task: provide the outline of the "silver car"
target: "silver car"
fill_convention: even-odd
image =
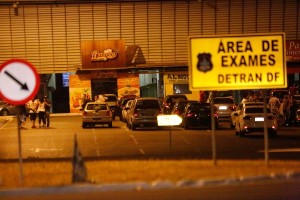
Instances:
[[[151,98],[145,97],[143,98],[136,98],[133,102],[128,113],[128,117],[127,124],[128,122],[128,127],[134,130],[138,127],[142,128],[147,126],[150,127],[158,127],[157,120],[157,115],[158,115],[162,113],[161,107],[157,98]]]
[[[236,135],[243,136],[250,133],[259,131],[262,132],[264,131],[264,122],[266,119],[268,131],[271,136],[276,136],[278,127],[277,119],[274,117],[269,108],[267,108],[267,115],[265,119],[264,114],[264,106],[245,106],[241,111],[238,116],[235,127],[236,133]]]
[[[0,101],[0,114],[1,116],[16,115],[17,113],[16,106],[9,104],[8,103],[4,101]]]
[[[82,116],[82,127],[85,128],[89,126],[93,126],[93,127],[98,124],[106,124],[109,126],[107,127],[112,127],[112,112],[110,108],[106,103],[90,102],[88,103],[87,103],[83,111]]]
[[[217,97],[215,98],[214,99],[214,105],[216,108],[216,112],[219,118],[219,121],[226,120],[230,120],[230,116],[232,112],[236,110],[236,105],[233,98],[231,97]]]

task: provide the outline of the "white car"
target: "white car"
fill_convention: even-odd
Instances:
[[[236,135],[243,136],[250,133],[255,132],[264,132],[264,120],[268,121],[267,122],[268,133],[272,136],[276,136],[278,127],[277,119],[274,117],[269,108],[265,108],[267,109],[267,115],[265,119],[264,114],[264,106],[247,106],[242,109],[241,110],[236,121],[235,129],[236,131]]]
[[[242,109],[247,106],[263,106],[264,104],[263,102],[255,101],[247,101],[243,103],[240,103],[237,107],[236,111],[233,111],[230,116],[230,127],[233,128],[235,127],[236,120],[241,110]]]
[[[106,124],[109,126],[107,127],[112,127],[112,112],[108,105],[105,103],[94,102],[90,102],[88,103],[87,103],[83,111],[82,116],[82,127],[84,128],[88,128],[86,127],[91,126],[93,127],[98,124]]]

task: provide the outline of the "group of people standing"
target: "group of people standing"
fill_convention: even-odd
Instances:
[[[29,101],[25,104],[25,107],[29,114],[29,116],[31,123],[31,128],[36,128],[36,121],[38,117],[38,125],[40,128],[43,127],[49,127],[50,125],[50,113],[51,103],[47,97],[47,96],[42,97],[44,98],[33,99]],[[23,128],[25,127],[24,122],[26,119],[26,117],[24,121],[24,114],[21,114],[21,123],[20,127]]]

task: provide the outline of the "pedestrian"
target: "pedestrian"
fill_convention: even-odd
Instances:
[[[273,96],[269,99],[268,106],[275,117],[278,118],[279,116],[279,110],[281,105],[280,102],[279,98],[277,96]]]
[[[294,125],[296,124],[296,113],[298,105],[297,104],[296,100],[294,96],[291,96],[291,102],[290,111],[289,120],[289,124]]]
[[[83,111],[83,109],[84,109],[86,104],[92,100],[90,99],[89,95],[83,94],[81,107]]]
[[[51,101],[46,97],[48,96],[44,96],[45,108],[45,114],[46,126],[49,127],[50,125],[50,115],[51,105],[52,107]]]
[[[38,102],[37,113],[38,113],[39,127],[45,127],[46,122],[45,117],[45,103],[44,98],[40,98]],[[41,122],[43,122],[43,125],[41,125]]]
[[[291,98],[287,95],[285,95],[282,102],[282,108],[285,121],[285,126],[289,126],[289,118],[290,112],[291,102]]]
[[[98,101],[101,103],[106,103],[104,102],[108,99],[105,95],[105,93],[103,93],[99,95],[99,97]]]
[[[36,128],[35,124],[37,115],[38,100],[37,99],[34,99],[30,100],[30,101],[26,103],[26,105],[29,111],[29,117],[32,124],[31,128]]]
[[[27,113],[26,106],[24,103],[23,105],[19,105],[18,108],[19,110],[20,124],[19,123],[20,128],[26,128],[26,121]]]

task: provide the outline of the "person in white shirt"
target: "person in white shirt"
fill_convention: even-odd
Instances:
[[[105,93],[103,93],[99,95],[98,102],[102,103],[106,103],[104,102],[109,98],[105,97]]]
[[[39,127],[45,127],[46,123],[45,114],[45,103],[44,98],[40,98],[38,102],[37,113],[38,113],[39,123]],[[43,125],[41,125],[41,122],[43,122]]]
[[[32,124],[31,128],[35,128],[36,127],[35,125],[37,114],[37,110],[38,102],[37,98],[36,100],[33,99],[31,100],[30,101],[26,103],[26,107],[28,108],[29,112],[29,116],[30,120],[32,123]]]

